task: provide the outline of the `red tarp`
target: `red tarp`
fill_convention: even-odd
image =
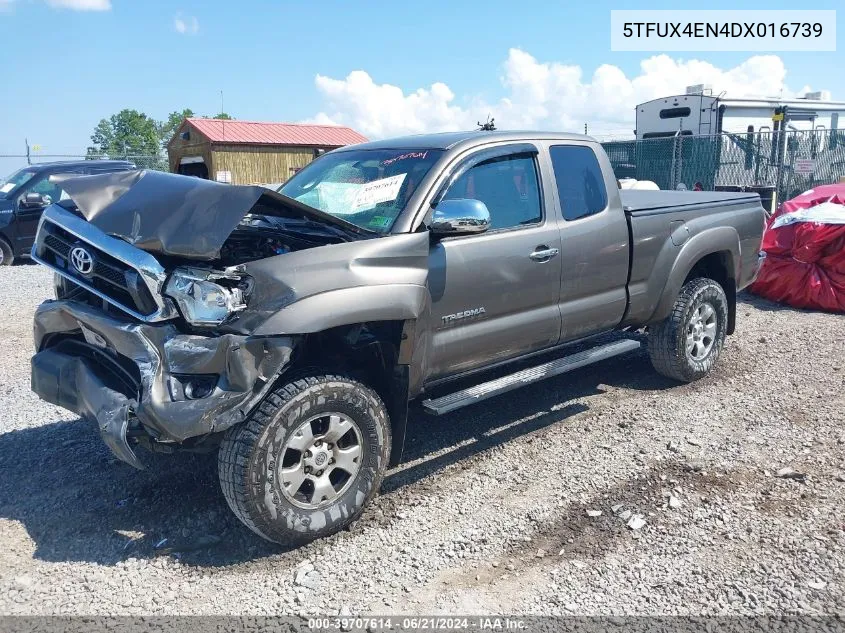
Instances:
[[[752,293],[795,307],[841,312],[845,313],[845,184],[834,184],[816,187],[783,204],[769,220],[763,239],[762,249],[766,254],[758,278],[750,288]]]

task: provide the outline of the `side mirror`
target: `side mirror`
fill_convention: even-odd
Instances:
[[[38,209],[42,209],[50,204],[50,199],[39,193],[27,193],[20,201],[20,208],[29,210]]]
[[[434,210],[429,227],[432,234],[442,236],[462,235],[483,233],[490,227],[491,219],[489,211],[483,202],[473,199],[451,199],[440,201]]]

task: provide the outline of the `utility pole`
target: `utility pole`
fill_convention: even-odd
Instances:
[[[26,152],[27,165],[31,165],[30,146],[27,138],[25,138]]]
[[[584,134],[587,135],[588,133],[588,125],[585,121],[584,126]]]
[[[221,107],[220,111],[222,115],[223,114],[225,113],[224,104],[223,94],[223,90],[221,89],[220,91]],[[223,140],[225,140],[225,117],[223,117],[222,128],[222,132]]]

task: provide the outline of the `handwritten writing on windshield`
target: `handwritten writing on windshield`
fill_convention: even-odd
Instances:
[[[410,152],[394,157],[385,160],[381,162],[381,166],[388,166],[396,162],[407,159],[424,159],[427,155],[427,150],[420,152]]]

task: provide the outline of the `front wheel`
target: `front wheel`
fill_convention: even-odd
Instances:
[[[274,390],[243,424],[228,430],[221,444],[218,459],[220,483],[228,504],[241,521],[262,538],[281,544],[299,544],[335,533],[355,520],[380,486],[389,460],[391,440],[389,420],[384,404],[375,392],[359,382],[343,376],[321,375],[298,379]]]
[[[681,382],[690,382],[700,379],[712,369],[719,357],[725,340],[729,312],[728,303],[724,290],[716,281],[705,278],[696,278],[686,283],[682,288],[671,313],[667,318],[649,330],[648,349],[652,364],[658,373]]]

